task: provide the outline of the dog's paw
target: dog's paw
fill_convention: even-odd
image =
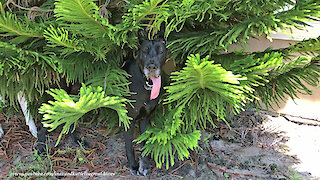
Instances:
[[[46,144],[44,143],[38,142],[36,145],[36,149],[38,152],[38,154],[44,154],[45,151],[46,153]]]
[[[140,175],[138,169],[138,167],[136,166],[132,166],[134,167],[130,167],[130,173],[134,176],[139,176]]]
[[[77,146],[75,147],[89,148],[91,147],[89,143],[86,141],[84,137],[80,138],[78,136],[76,132],[72,133],[71,134],[71,139],[69,141],[71,144]]]
[[[139,174],[145,176],[149,175],[151,171],[150,163],[147,157],[140,157],[139,160]]]
[[[140,174],[138,173],[140,172],[134,169],[130,169],[130,173],[134,176],[139,176]]]

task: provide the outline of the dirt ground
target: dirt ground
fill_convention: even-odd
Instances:
[[[45,157],[38,156],[34,148],[36,140],[30,133],[21,116],[16,116],[8,120],[2,113],[0,120],[5,133],[4,137],[0,141],[0,179],[91,179],[95,180],[110,179],[154,179],[159,180],[184,179],[282,179],[320,179],[320,126],[320,122],[313,120],[308,121],[303,119],[289,116],[274,116],[270,113],[251,111],[246,111],[233,120],[231,130],[225,125],[221,125],[221,128],[202,133],[202,138],[198,151],[192,153],[190,157],[184,161],[176,161],[175,165],[169,169],[154,169],[149,177],[134,177],[127,171],[124,147],[124,142],[121,134],[103,136],[105,129],[100,128],[80,126],[80,134],[90,145],[91,149],[84,149],[73,144],[69,137],[64,138],[58,147],[53,146],[58,137],[58,132],[49,133],[48,151]],[[139,149],[137,145],[136,150],[139,155]]]

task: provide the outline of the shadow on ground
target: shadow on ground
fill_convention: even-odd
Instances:
[[[4,136],[0,141],[0,179],[16,179],[19,177],[23,179],[91,179],[95,180],[102,179],[179,179],[266,179],[317,179],[308,172],[295,169],[300,162],[296,155],[290,155],[290,149],[286,144],[290,139],[285,132],[269,124],[272,117],[265,113],[258,112],[246,111],[237,117],[231,124],[232,128],[231,130],[225,125],[220,125],[220,129],[214,129],[208,132],[203,132],[199,150],[191,154],[190,158],[183,161],[176,161],[175,165],[167,170],[154,168],[150,177],[135,177],[131,176],[126,165],[126,160],[124,148],[124,144],[121,133],[114,135],[103,136],[105,128],[90,128],[82,126],[78,127],[81,136],[91,145],[92,149],[84,149],[80,147],[76,147],[68,137],[62,140],[58,147],[53,147],[58,137],[58,132],[51,133],[49,137],[47,156],[43,157],[38,156],[34,149],[36,141],[32,136],[22,119],[22,116],[14,117],[7,121],[5,115],[0,115],[0,122],[5,132]],[[41,173],[52,173],[51,176],[41,176]],[[57,173],[74,173],[66,176]],[[320,131],[320,127],[316,127],[315,130]],[[140,149],[137,145],[136,149],[138,153]],[[30,173],[28,174],[14,174],[16,173]],[[87,173],[97,173],[95,174],[85,174]]]

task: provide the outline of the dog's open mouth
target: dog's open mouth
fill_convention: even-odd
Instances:
[[[158,77],[156,77],[150,75],[149,77],[152,81],[153,84],[150,97],[150,100],[155,99],[159,96],[161,85],[161,78],[160,74]]]

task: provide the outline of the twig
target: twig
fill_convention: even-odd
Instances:
[[[184,177],[178,175],[172,174],[169,173],[170,176],[178,177],[180,179]]]
[[[273,115],[284,116],[288,116],[292,117],[299,118],[307,120],[319,122],[320,124],[320,120],[319,119],[311,118],[304,117],[300,116],[292,115],[284,113],[280,113],[272,111],[266,110],[267,109],[257,108],[258,110],[268,113],[272,113]]]
[[[190,160],[188,160],[186,161],[178,167],[175,169],[169,172],[169,174],[172,174],[179,169],[185,165],[185,164],[190,163]]]
[[[207,158],[206,161],[207,166],[215,176],[216,176],[217,180],[219,180],[219,176],[217,175],[215,171],[213,171],[212,167],[211,169],[211,164],[210,166]]]
[[[198,172],[198,168],[199,160],[199,156],[195,155],[196,163],[196,175]]]
[[[245,173],[236,173],[228,171],[226,170],[228,169],[224,169],[216,166],[211,165],[208,161],[207,159],[206,162],[206,163],[209,168],[213,169],[218,170],[223,173],[233,174],[231,175],[234,176],[254,176],[256,175]]]
[[[53,12],[54,10],[52,9],[44,10],[39,7],[35,7],[29,8],[23,7],[17,4],[12,0],[8,0],[7,3],[7,5],[9,8],[8,4],[10,4],[10,3],[14,5],[16,7],[23,10],[33,11],[42,12]],[[11,9],[10,10],[11,12]]]
[[[193,154],[195,159],[195,162],[192,161],[192,164],[195,164],[196,168],[196,175],[198,172],[198,164],[199,156],[196,156],[198,155],[194,152]],[[191,160],[193,159],[191,158],[190,158]]]
[[[52,161],[63,161],[72,162],[72,160],[67,158],[59,157],[55,157],[57,158],[52,159]]]
[[[152,180],[152,177],[157,168],[155,166],[152,170],[152,172],[151,172],[149,180]]]
[[[315,124],[310,122],[304,122],[290,119],[287,117],[283,115],[281,116],[286,119],[286,120],[299,125],[303,125],[316,126],[320,126],[320,122],[316,120],[313,120],[319,123]]]
[[[4,136],[6,136],[11,132],[12,128],[11,126],[8,131],[7,130],[7,134],[6,132]]]
[[[8,149],[10,140],[12,139],[10,138],[9,138],[6,144],[6,149]]]
[[[20,147],[23,151],[27,151],[30,152],[28,150],[23,147],[20,143],[21,142],[16,143],[19,145],[17,146],[21,146]]]
[[[206,163],[209,168],[213,169],[218,170],[223,173],[224,173],[228,172],[226,170],[219,167],[214,166],[209,164],[208,159],[206,159]]]

